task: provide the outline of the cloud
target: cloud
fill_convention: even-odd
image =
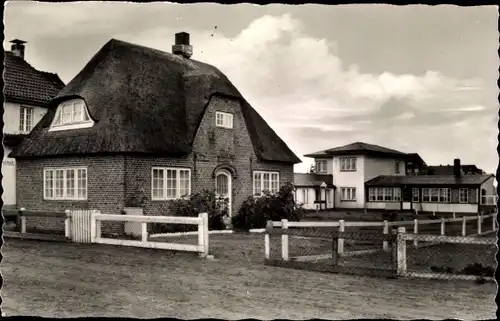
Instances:
[[[22,14],[6,16],[6,31],[17,29],[21,38],[29,34],[38,41],[56,43],[65,37],[74,40],[74,45],[58,50],[66,53],[60,60],[46,54],[62,70],[61,75],[69,81],[98,48],[112,37],[170,52],[174,33],[181,29],[190,33],[194,51],[193,59],[213,64],[223,71],[253,106],[298,155],[357,141],[365,141],[432,157],[431,163],[459,156],[470,149],[476,151],[469,162],[482,161],[481,150],[497,148],[494,140],[478,137],[479,133],[495,137],[498,108],[496,79],[491,83],[482,78],[460,79],[446,75],[438,70],[430,70],[420,74],[399,74],[389,70],[379,73],[367,72],[358,65],[346,63],[336,54],[344,48],[332,38],[328,39],[309,33],[305,21],[300,21],[290,14],[261,16],[230,37],[213,28],[179,19],[181,5],[147,4],[87,3],[54,4],[38,3],[24,4]],[[366,52],[367,57],[377,55],[377,46]],[[358,37],[353,37],[352,43],[365,41]],[[27,20],[32,21],[37,27],[22,22]],[[13,8],[22,7],[16,3],[9,3]],[[443,152],[454,145],[454,152]],[[48,70],[58,70],[53,66],[46,65]],[[308,168],[308,161],[298,169]],[[80,54],[73,57],[71,49]],[[175,26],[165,24],[175,20]],[[404,50],[393,55],[405,54]],[[34,64],[44,69],[43,64]],[[428,51],[434,50],[430,45]]]

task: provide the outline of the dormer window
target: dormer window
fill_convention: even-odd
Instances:
[[[74,129],[85,128],[92,127],[94,123],[91,119],[89,115],[85,104],[82,99],[72,99],[74,100],[63,101],[58,107],[50,129],[50,131],[54,131]]]

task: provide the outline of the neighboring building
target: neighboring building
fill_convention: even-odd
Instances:
[[[404,176],[406,172],[405,164],[408,159],[408,154],[380,146],[361,142],[356,142],[344,146],[333,148],[310,154],[304,155],[306,157],[311,157],[315,159],[315,169],[317,174],[326,174],[332,176],[332,184],[336,187],[335,191],[334,204],[336,208],[365,208],[365,182],[380,175],[391,175]]]
[[[293,182],[293,165],[301,162],[297,157],[249,104],[223,73],[213,66],[190,59],[192,48],[189,43],[189,34],[178,33],[172,54],[113,39],[104,45],[78,74],[51,102],[52,107],[27,138],[12,152],[18,163],[18,205],[28,209],[45,210],[63,210],[68,208],[95,209],[105,213],[120,213],[126,206],[142,207],[145,215],[167,215],[170,201],[207,189],[229,198],[229,213],[235,216],[246,197],[261,195],[264,190],[275,192],[287,182]]]
[[[46,112],[48,107],[48,103],[65,85],[58,76],[54,74],[37,70],[24,60],[25,48],[25,41],[15,39],[11,41],[11,51],[4,51],[4,87],[3,91],[4,99],[3,105],[4,109],[4,114],[3,118],[4,124],[4,156],[2,166],[2,173],[3,177],[2,184],[4,191],[2,197],[5,207],[15,207],[16,203],[16,163],[14,158],[8,157],[13,148],[17,146],[40,120]]]
[[[453,165],[441,165],[437,166],[428,166],[427,170],[427,174],[430,175],[453,175],[454,169]],[[484,175],[485,173],[484,171],[480,169],[475,165],[461,165],[461,173],[464,175]]]
[[[368,209],[415,210],[423,212],[444,212],[467,213],[476,213],[482,210],[493,209],[496,205],[496,190],[493,184],[495,179],[494,175],[463,175],[460,170],[460,160],[456,159],[454,167],[455,171],[450,175],[393,176],[381,175],[366,182],[367,193],[366,197]]]
[[[313,210],[331,209],[335,207],[334,198],[335,187],[333,184],[333,179],[332,175],[305,173],[294,173],[295,198],[296,202],[303,205],[304,209]]]
[[[406,162],[406,175],[422,175],[426,173],[428,167],[424,160],[422,159],[418,153],[409,153],[409,158]]]

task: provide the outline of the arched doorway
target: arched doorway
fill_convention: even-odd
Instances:
[[[223,169],[221,169],[216,172],[215,177],[215,193],[217,198],[221,197],[226,198],[228,202],[227,205],[228,214],[231,218],[232,206],[232,177],[230,171]]]

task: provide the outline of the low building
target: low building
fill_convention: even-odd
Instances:
[[[489,210],[496,205],[496,190],[494,186],[495,175],[463,175],[460,170],[460,162],[457,158],[454,165],[455,171],[452,175],[428,175],[406,176],[381,175],[366,182],[366,209],[411,210],[422,212],[477,213],[483,210]]]
[[[296,202],[302,205],[304,209],[311,210],[318,210],[333,209],[335,206],[335,198],[334,200],[335,187],[333,184],[333,179],[332,175],[328,175],[311,173],[294,173],[295,198]]]

